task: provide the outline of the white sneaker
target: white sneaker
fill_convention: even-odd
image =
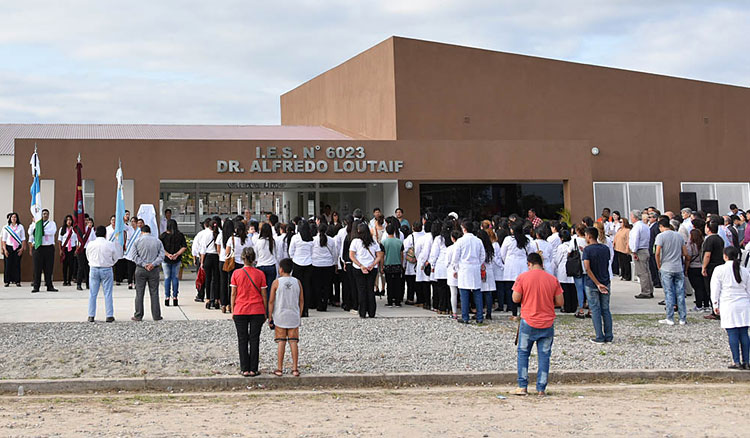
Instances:
[[[675,324],[673,320],[667,319],[663,319],[658,321],[660,324],[664,324],[672,326]]]
[[[686,325],[686,320],[680,320],[679,323],[679,325]]]

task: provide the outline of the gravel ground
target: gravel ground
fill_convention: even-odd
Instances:
[[[67,323],[0,324],[0,379],[132,376],[201,376],[215,374],[236,374],[239,366],[234,325],[231,321],[195,321],[149,322],[142,323],[118,322],[113,324]],[[447,318],[306,319],[301,329],[300,368],[303,373],[446,372],[515,370],[516,360],[514,341],[516,325],[504,315],[496,315],[496,320],[482,327],[461,325]],[[560,370],[625,369],[722,369],[729,363],[729,351],[725,333],[717,323],[690,316],[687,326],[664,326],[657,323],[660,315],[614,315],[615,343],[598,346],[588,342],[594,331],[590,320],[578,320],[567,314],[557,318],[551,368]],[[276,348],[271,331],[265,326],[261,336],[260,366],[264,373],[276,368]],[[287,353],[287,368],[291,364]]]

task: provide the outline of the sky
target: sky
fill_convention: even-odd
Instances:
[[[52,0],[0,1],[0,123],[159,123],[194,124],[280,124],[279,96],[295,87],[393,35],[750,87],[750,1],[610,1],[400,0],[361,1],[351,0],[319,0],[270,2],[170,0],[117,2],[106,0]]]

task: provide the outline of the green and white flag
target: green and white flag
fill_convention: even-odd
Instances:
[[[36,148],[30,162],[32,174],[34,178],[30,189],[31,199],[30,210],[34,220],[35,225],[34,232],[34,248],[37,249],[41,245],[44,233],[44,226],[42,222],[42,205],[40,183],[39,179],[40,171],[40,165]]]

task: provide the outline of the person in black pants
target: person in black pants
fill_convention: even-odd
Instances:
[[[346,227],[346,232],[345,237],[342,242],[341,257],[343,264],[343,271],[341,272],[342,284],[342,299],[341,306],[343,310],[348,311],[352,309],[357,310],[358,300],[355,281],[353,275],[354,269],[349,254],[351,242],[356,236],[356,224],[352,215],[348,215],[345,219]]]
[[[255,253],[252,247],[245,247],[242,253],[242,257],[244,264],[243,268],[237,269],[233,272],[231,280],[231,307],[234,313],[233,318],[237,332],[239,356],[242,376],[253,377],[259,375],[259,349],[261,328],[266,320],[267,304],[267,287],[264,273],[258,269],[253,267],[255,260]]]
[[[90,270],[88,260],[86,253],[86,243],[95,239],[94,222],[92,218],[86,215],[86,228],[82,232],[81,239],[76,253],[77,265],[77,273],[76,278],[77,286],[77,290],[83,290],[82,283],[86,283],[86,289],[89,289],[89,276]]]
[[[0,242],[5,260],[5,264],[4,277],[5,287],[9,287],[11,283],[15,284],[20,287],[21,283],[21,258],[26,246],[26,238],[24,228],[19,222],[18,214],[14,212],[7,215],[8,221],[8,225],[3,228],[2,233],[2,242]]]
[[[58,234],[58,240],[60,244],[59,251],[63,274],[63,286],[71,286],[73,278],[77,275],[76,257],[75,256],[78,245],[78,237],[74,229],[74,223],[72,215],[67,215],[64,220],[63,224]]]
[[[219,224],[216,220],[212,220],[211,225],[212,235],[205,246],[201,251],[201,263],[205,273],[206,294],[208,301],[206,304],[206,309],[214,308],[219,310],[220,306],[219,301],[220,297],[219,280],[220,274],[219,259],[217,245],[218,245],[217,238],[219,234]]]
[[[42,212],[42,220],[43,234],[42,241],[37,248],[35,244],[34,239],[35,228],[38,224],[33,224],[29,229],[29,242],[33,248],[32,257],[34,269],[33,275],[32,294],[40,291],[42,273],[44,273],[46,287],[48,292],[57,292],[53,284],[53,277],[55,250],[55,239],[57,231],[57,227],[55,222],[49,219],[49,211],[45,208]]]
[[[374,288],[377,275],[377,267],[383,262],[383,252],[379,244],[373,239],[368,226],[364,223],[357,224],[357,238],[352,240],[349,251],[349,255],[353,265],[354,275],[359,300],[359,312],[360,318],[375,317],[376,307]]]

